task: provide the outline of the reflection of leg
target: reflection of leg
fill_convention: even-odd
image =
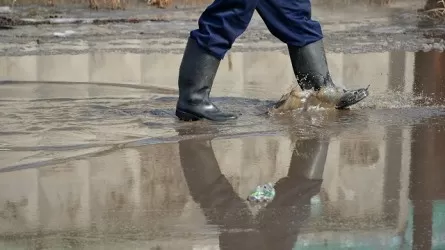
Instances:
[[[326,162],[329,145],[329,141],[320,139],[312,139],[306,140],[300,141],[302,142],[297,141],[293,151],[288,176],[293,177],[301,176],[310,180],[321,180],[324,171],[324,167]]]
[[[319,23],[311,19],[311,5],[310,0],[279,0],[275,1],[269,0],[260,0],[257,7],[258,12],[262,17],[271,33],[288,45],[289,52],[294,72],[302,89],[314,89],[318,92],[317,97],[326,102],[332,102],[339,108],[344,108],[354,104],[364,99],[367,95],[367,90],[363,89],[355,91],[347,91],[336,87],[331,78],[329,71],[322,39],[323,37],[321,27]]]
[[[252,228],[252,215],[247,205],[235,192],[233,188],[226,178],[221,172],[213,151],[210,141],[196,140],[186,140],[179,143],[180,160],[189,189],[194,201],[198,203],[202,209],[209,223],[217,225],[221,229],[220,241],[221,249],[258,249],[260,242],[256,237],[257,233],[246,230]],[[242,229],[238,232],[232,231]]]
[[[220,62],[231,47],[237,37],[241,35],[247,27],[251,19],[258,0],[215,0],[202,14],[199,20],[199,28],[191,32],[180,67],[178,84],[179,88],[179,97],[176,109],[176,116],[183,120],[192,120],[207,119],[217,121],[223,121],[236,119],[236,115],[223,113],[210,101],[209,97]]]
[[[277,182],[275,186],[276,196],[272,202],[268,205],[261,215],[261,231],[266,240],[266,244],[271,250],[273,245],[275,249],[292,249],[297,238],[300,227],[310,214],[310,199],[315,195],[319,193],[322,181],[322,176],[326,159],[328,146],[328,142],[321,142],[317,139],[313,139],[303,141],[295,146],[291,160],[288,175]]]

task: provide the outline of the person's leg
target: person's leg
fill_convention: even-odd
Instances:
[[[271,33],[280,40],[288,45],[299,47],[303,47],[310,44],[318,41],[323,38],[322,30],[319,22],[311,19],[311,5],[310,0],[260,0],[257,5],[256,9]]]
[[[178,88],[179,86],[179,97],[176,108],[176,116],[182,120],[194,120],[207,119],[217,121],[223,121],[237,119],[237,115],[224,113],[210,101],[209,96],[220,62],[231,47],[237,37],[241,35],[247,27],[255,10],[258,0],[215,0],[202,14],[198,21],[199,27],[198,29],[191,31],[179,70]]]
[[[314,89],[318,92],[316,96],[324,101],[333,102],[337,108],[345,108],[354,104],[364,99],[368,94],[367,89],[361,89],[349,91],[336,87],[331,78],[324,50],[322,29],[319,22],[311,19],[311,5],[310,0],[260,0],[257,6],[257,10],[271,33],[283,42],[287,44],[294,73],[302,90]]]

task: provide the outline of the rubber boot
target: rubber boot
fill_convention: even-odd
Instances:
[[[336,86],[333,82],[330,75],[326,58],[323,42],[323,39],[303,47],[299,47],[288,45],[288,48],[294,73],[298,80],[300,86],[302,90],[308,90],[312,89],[316,91],[316,97],[322,101],[334,104],[337,109],[344,109],[361,101],[369,95],[368,88],[362,88],[354,90],[347,90]]]
[[[180,67],[179,72],[178,86],[179,88],[179,97],[176,108],[176,116],[180,119],[186,121],[194,121],[202,119],[206,119],[214,121],[224,121],[236,119],[237,115],[224,113],[210,101],[209,96],[220,62],[220,60],[202,50],[193,39],[189,38],[185,50]]]

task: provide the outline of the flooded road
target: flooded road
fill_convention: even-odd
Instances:
[[[225,58],[216,77],[212,95],[221,108],[242,114],[239,120],[226,123],[195,122],[185,123],[175,120],[174,111],[178,70],[181,54],[92,53],[75,55],[0,57],[0,161],[0,249],[342,249],[445,249],[445,157],[442,152],[445,148],[445,54],[438,52],[394,52],[355,54],[327,54],[334,81],[350,88],[370,85],[371,95],[362,103],[347,111],[314,108],[306,112],[298,110],[291,113],[269,116],[265,114],[268,108],[295,83],[288,56],[280,52],[236,52]],[[257,208],[246,202],[246,198],[255,187],[268,182],[274,183],[277,194],[267,207]]]

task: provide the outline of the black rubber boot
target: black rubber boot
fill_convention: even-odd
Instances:
[[[220,62],[220,60],[201,49],[193,39],[189,38],[185,50],[182,61],[180,66],[178,83],[179,91],[179,97],[176,108],[176,116],[180,119],[186,121],[194,121],[202,119],[206,119],[214,121],[224,121],[236,119],[237,115],[224,113],[210,101],[209,96]]]
[[[288,45],[288,48],[293,69],[302,90],[308,90],[312,89],[318,92],[316,95],[321,101],[333,103],[337,109],[343,109],[359,102],[368,96],[368,88],[362,88],[354,90],[347,90],[336,86],[333,82],[330,75],[326,58],[323,42],[323,39],[302,47],[297,47]]]

